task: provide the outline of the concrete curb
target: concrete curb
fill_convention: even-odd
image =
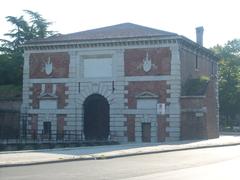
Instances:
[[[122,154],[110,155],[103,155],[99,154],[94,156],[95,155],[83,155],[79,157],[75,158],[64,159],[52,160],[40,162],[19,163],[9,164],[4,164],[0,165],[0,168],[9,167],[17,167],[22,166],[39,165],[45,164],[60,163],[76,161],[95,160],[104,160],[109,159],[126,157],[151,154],[163,153],[179,151],[193,150],[196,149],[215,148],[220,147],[235,146],[240,145],[240,142],[237,143],[225,144],[210,145],[206,145],[193,147],[180,148],[176,148],[163,150],[150,151],[144,152],[138,152]]]
[[[235,146],[240,145],[240,143],[235,143],[231,144],[218,145],[206,146],[193,147],[185,148],[173,149],[163,150],[147,152],[139,152],[126,154],[110,156],[102,157],[97,157],[94,159],[99,160],[109,159],[118,158],[132,156],[143,155],[152,154],[163,153],[179,151],[183,151],[190,150],[198,149],[215,148],[220,147]]]

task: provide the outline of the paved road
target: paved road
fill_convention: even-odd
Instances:
[[[50,164],[18,167],[0,168],[0,180],[41,180],[45,179],[58,180],[93,180],[98,179],[105,180],[109,179],[112,180],[116,179],[133,180],[144,180],[142,179],[150,180],[158,179],[165,180],[181,179],[188,180],[192,179],[197,180],[199,179],[210,180],[216,179],[221,180],[240,180],[240,146],[232,146],[230,147],[212,148],[164,153],[121,158],[105,160],[101,160],[79,161],[63,163]]]

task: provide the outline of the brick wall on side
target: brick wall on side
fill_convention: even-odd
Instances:
[[[187,51],[187,50],[182,49],[180,50],[181,68],[181,80],[183,83],[188,79],[199,78],[197,77],[204,76],[211,76],[212,72],[214,75],[217,73],[217,64],[214,60],[213,62],[215,62],[212,64],[212,61],[208,58],[199,53]],[[197,57],[198,66],[197,70],[196,68],[196,59]],[[213,73],[212,71],[212,66],[213,64]]]
[[[205,114],[201,117],[196,117],[196,113],[194,112],[182,112],[181,115],[181,133],[180,138],[183,140],[201,139],[203,139],[207,138],[206,119],[206,114]]]
[[[181,98],[181,106],[182,110],[181,117],[181,139],[189,139],[206,138],[210,139],[211,138],[215,138],[219,137],[218,123],[217,116],[217,108],[216,89],[215,91],[216,85],[216,79],[213,78],[209,81],[206,93],[204,97],[194,98],[186,97],[188,98]],[[196,110],[199,110],[203,108],[206,108],[204,112],[202,112],[203,116],[197,117],[196,114],[197,114]]]
[[[210,138],[215,138],[219,137],[219,132],[217,116],[217,107],[216,90],[215,92],[216,84],[216,79],[213,79],[209,82],[206,94],[206,97],[204,102],[206,107],[207,107],[206,121],[207,129],[207,137]]]
[[[206,126],[206,116],[205,112],[201,112],[203,116],[199,117],[196,116],[196,113],[200,111],[205,106],[205,102],[204,104],[205,97],[192,97],[188,96],[190,97],[181,98],[181,110],[182,108],[181,117],[181,123],[180,130],[181,128],[180,138],[183,140],[196,139],[200,139],[205,138],[207,137]]]

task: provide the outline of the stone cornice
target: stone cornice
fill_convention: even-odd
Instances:
[[[24,51],[39,50],[70,49],[75,49],[96,48],[122,47],[141,46],[161,45],[168,44],[166,45],[173,44],[178,44],[182,47],[186,48],[199,54],[202,54],[211,58],[217,61],[219,59],[213,52],[208,49],[203,47],[187,38],[183,36],[167,36],[161,37],[157,36],[155,37],[151,37],[131,38],[113,39],[97,40],[75,41],[50,42],[44,43],[39,43],[27,44],[23,45]]]
[[[181,48],[186,49],[195,53],[199,55],[202,55],[210,58],[216,61],[220,60],[219,59],[219,57],[218,57],[210,50],[198,44],[183,36],[179,36],[178,41],[178,42],[181,46]]]
[[[176,37],[148,37],[146,38],[133,38],[113,39],[99,40],[79,41],[71,41],[59,42],[41,43],[27,44],[23,45],[25,51],[26,50],[42,50],[47,49],[45,50],[52,49],[56,49],[81,48],[89,48],[108,47],[128,46],[137,45],[146,45],[161,44],[172,43],[176,43]]]

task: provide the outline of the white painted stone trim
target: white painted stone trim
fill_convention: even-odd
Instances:
[[[162,75],[158,76],[127,76],[126,75],[125,80],[129,82],[134,81],[165,81],[170,80],[171,76],[169,75]]]
[[[169,118],[166,119],[169,123],[169,127],[165,130],[169,133],[169,137],[166,138],[166,141],[177,140],[181,139],[180,138],[180,121],[181,123],[180,116],[180,112],[181,114],[180,107],[181,85],[181,76],[180,63],[181,65],[180,58],[179,48],[178,44],[175,44],[170,47],[172,55],[171,64],[171,78],[167,82],[170,86],[170,98],[167,98],[167,102],[170,103],[166,110],[169,114]]]

